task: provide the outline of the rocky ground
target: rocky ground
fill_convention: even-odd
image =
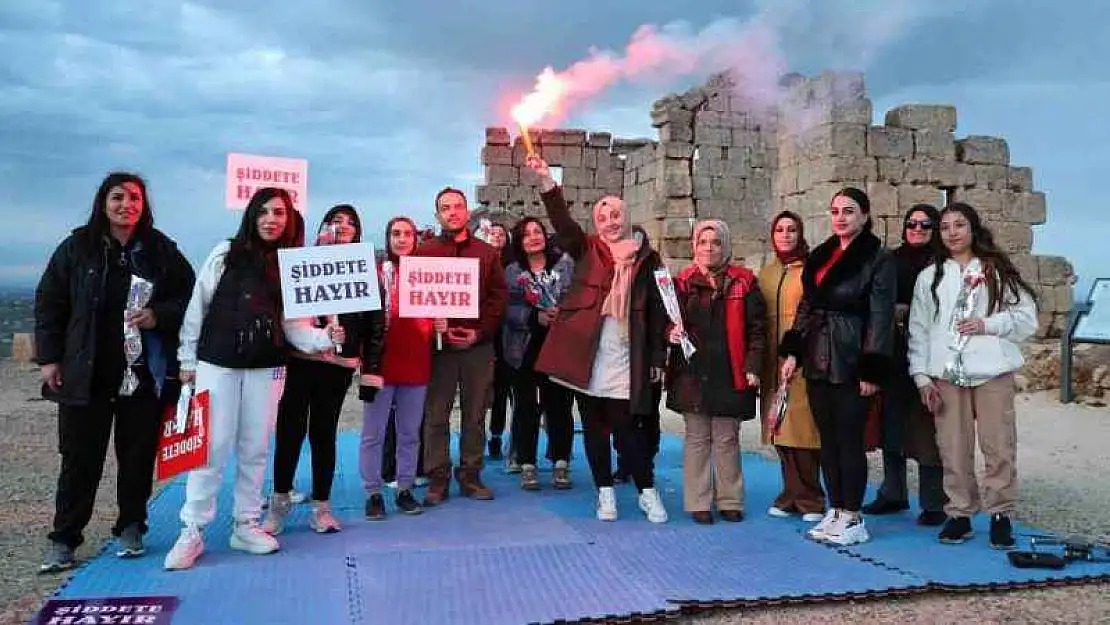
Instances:
[[[0,596],[0,625],[22,625],[28,622],[46,597],[64,582],[64,576],[36,576],[45,532],[51,518],[54,483],[58,465],[54,405],[37,400],[39,384],[33,368],[0,362],[0,502]],[[1019,397],[1019,468],[1022,485],[1022,504],[1017,517],[1054,531],[1110,536],[1110,490],[1104,478],[1110,468],[1110,410],[1103,407],[1078,405],[1060,406],[1056,392],[1039,392]],[[931,595],[849,602],[709,612],[679,619],[678,623],[705,625],[794,622],[822,623],[857,622],[898,623],[1087,623],[1110,622],[1110,584],[1052,589],[954,595]],[[115,476],[115,463],[109,459],[100,493],[102,504],[88,529],[88,543],[79,550],[79,557],[90,557],[109,537]],[[345,408],[342,427],[353,428],[358,426],[361,412],[353,395]],[[669,413],[663,418],[666,431],[682,432],[681,418]],[[745,427],[744,444],[747,449],[759,447],[755,427]],[[877,480],[879,463],[871,463]]]

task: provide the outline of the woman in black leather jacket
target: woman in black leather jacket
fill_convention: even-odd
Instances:
[[[891,365],[896,279],[895,267],[890,254],[872,231],[869,197],[862,191],[848,186],[837,193],[830,202],[832,236],[810,253],[803,270],[803,293],[793,328],[784,337],[779,351],[787,356],[780,372],[785,379],[793,376],[800,363],[806,376],[808,397],[821,438],[821,462],[830,503],[826,517],[807,533],[810,538],[846,546],[870,540],[860,511],[866,487],[867,471],[864,437],[869,401],[885,381]]]

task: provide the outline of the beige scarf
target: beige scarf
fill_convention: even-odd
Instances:
[[[633,270],[637,254],[642,244],[641,238],[633,236],[631,225],[631,216],[624,202],[619,197],[607,196],[598,201],[593,208],[594,226],[597,231],[597,219],[600,211],[613,209],[614,203],[620,206],[623,224],[620,240],[612,243],[606,242],[614,263],[614,273],[609,293],[602,306],[601,313],[615,319],[620,327],[622,337],[628,337],[628,318],[630,310]]]

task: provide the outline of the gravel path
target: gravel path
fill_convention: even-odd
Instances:
[[[52,501],[58,463],[55,405],[37,400],[39,386],[35,370],[3,361],[0,365],[0,502],[0,598],[0,625],[23,625],[31,619],[45,598],[65,580],[64,575],[40,576],[36,573],[53,507]],[[1110,409],[1058,405],[1054,394],[1043,393],[1019,397],[1019,467],[1023,497],[1017,518],[1057,531],[1110,536],[1110,489],[1104,477],[1110,468]],[[686,625],[720,625],[795,622],[820,623],[862,622],[893,623],[1089,623],[1110,622],[1110,583],[1068,588],[955,595],[939,594],[849,602],[708,612],[672,621]],[[100,491],[100,505],[87,532],[87,543],[78,552],[79,558],[91,557],[109,537],[114,507],[115,462],[109,457]],[[340,426],[347,428],[360,427],[361,413],[356,397],[350,396]],[[759,448],[756,426],[746,425],[742,436],[746,450]],[[664,431],[682,433],[681,418],[669,412],[663,419]],[[872,462],[872,479],[879,479],[878,462]]]

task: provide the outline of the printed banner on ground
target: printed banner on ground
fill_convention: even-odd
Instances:
[[[398,313],[401,318],[475,319],[479,317],[479,290],[480,264],[477,258],[433,257],[401,257],[398,275]]]
[[[285,318],[290,319],[379,310],[381,305],[373,243],[355,243],[339,245],[326,245],[278,250]]]
[[[144,597],[95,598],[81,599],[49,599],[32,625],[98,625],[102,624],[125,625],[170,625],[173,614],[178,604],[178,598],[170,596],[150,596]]]
[[[226,191],[225,196],[227,208],[235,210],[245,209],[254,193],[260,188],[275,187],[288,190],[294,202],[294,207],[303,215],[307,215],[308,189],[308,160],[302,159],[263,156],[235,153],[228,153],[227,158]]]
[[[169,403],[163,413],[158,451],[156,461],[156,479],[160,481],[169,479],[181,473],[207,467],[209,460],[210,434],[210,392],[206,389],[193,395],[188,405],[188,418],[184,428],[177,427],[177,402]]]

